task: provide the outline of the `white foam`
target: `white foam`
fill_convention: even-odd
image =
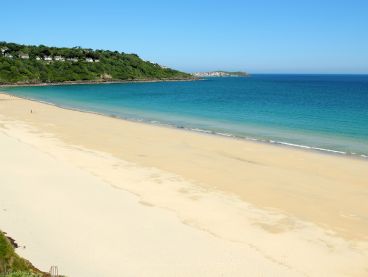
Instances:
[[[171,127],[182,128],[186,130],[204,133],[218,135],[235,138],[266,143],[278,144],[287,146],[300,148],[320,151],[343,155],[347,155],[358,156],[362,158],[368,158],[368,155],[351,152],[350,153],[342,151],[310,146],[292,143],[281,141],[275,141],[275,140],[250,137],[244,137],[235,135],[228,133],[216,132],[209,130],[197,128],[193,128],[182,126],[175,125],[171,123],[165,123],[154,120],[147,120],[140,118],[127,117],[115,115],[111,117],[113,117],[136,122],[142,122],[155,125],[158,125]],[[65,109],[96,114],[104,116],[109,116],[102,112],[98,112],[72,107],[68,107],[54,103],[49,102],[42,100],[35,99],[31,97],[17,96],[18,97],[41,103],[46,104]],[[11,94],[5,93],[11,95]]]
[[[216,134],[223,136],[232,137],[233,137],[233,135],[228,133],[224,133],[218,132]]]

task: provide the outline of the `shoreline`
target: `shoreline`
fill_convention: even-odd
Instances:
[[[267,169],[260,165],[274,166],[294,171],[292,180],[286,175],[277,182],[281,185],[292,185],[291,180],[298,182],[295,173],[306,175],[299,178],[306,178],[308,184],[313,179],[321,174],[325,175],[326,180],[314,181],[313,187],[320,182],[325,182],[332,178],[333,182],[340,183],[341,189],[345,189],[344,180],[351,178],[359,177],[359,180],[351,180],[347,182],[361,186],[366,183],[361,178],[365,179],[364,172],[358,170],[362,167],[368,167],[368,163],[365,159],[342,155],[324,153],[286,146],[241,139],[236,139],[218,135],[206,134],[176,128],[126,120],[94,113],[63,108],[6,94],[4,96],[20,100],[12,104],[18,103],[19,107],[32,105],[34,112],[31,116],[15,111],[9,110],[5,113],[21,116],[21,120],[30,123],[50,132],[69,143],[113,154],[116,158],[121,158],[144,166],[155,167],[177,174],[203,184],[207,187],[212,187],[238,195],[247,202],[254,197],[247,194],[256,192],[252,187],[246,187],[245,192],[240,184],[249,177],[244,170],[244,163],[258,167],[251,175],[256,178],[258,170],[267,174]],[[189,167],[187,163],[200,154],[195,149],[201,150],[205,156],[210,155],[221,163],[215,165],[212,159],[206,161],[202,170]],[[233,180],[234,186],[229,186],[229,176],[213,174],[213,170],[221,172],[226,167],[237,172],[244,171]],[[175,140],[168,143],[166,137],[176,137],[190,147],[187,153],[182,152],[181,147],[177,149]],[[159,157],[169,149],[170,159],[177,156],[182,158],[176,159],[176,163],[168,163]],[[265,191],[273,187],[273,182],[260,180]],[[96,122],[100,133],[96,133],[94,126],[86,122]],[[268,206],[267,197],[262,196],[263,200],[261,206]],[[101,141],[99,137],[110,140],[108,144]],[[277,199],[279,208],[286,205]],[[277,198],[286,198],[279,191]],[[44,110],[38,118],[38,109]],[[64,116],[71,117],[70,121],[65,121]],[[221,166],[223,159],[227,160],[227,164]],[[223,150],[211,153],[215,148]],[[302,164],[298,164],[300,159],[305,160]],[[139,142],[147,138],[143,145]],[[261,195],[257,191],[257,199]],[[315,170],[320,174],[314,175]],[[146,156],[153,156],[147,160]],[[140,154],[141,150],[145,154]],[[352,164],[356,164],[355,169]],[[331,167],[336,167],[332,171]],[[321,171],[324,167],[326,171]],[[348,173],[348,169],[353,171]],[[56,126],[51,128],[47,126]],[[154,141],[150,142],[154,137]]]
[[[53,106],[62,109],[79,112],[92,114],[116,119],[126,121],[132,122],[140,124],[146,124],[152,126],[157,126],[183,131],[192,132],[197,134],[204,135],[217,136],[230,139],[245,141],[281,147],[303,151],[318,153],[324,155],[330,155],[338,157],[343,157],[368,161],[368,155],[362,154],[350,153],[336,150],[332,149],[328,149],[306,145],[300,145],[288,142],[271,140],[261,139],[250,137],[246,137],[238,136],[231,134],[227,134],[216,132],[209,130],[204,130],[197,128],[189,128],[171,124],[163,123],[156,121],[150,121],[137,119],[106,114],[103,113],[75,108],[67,107],[49,102],[31,98],[22,96],[17,96],[5,91],[0,90],[0,94],[2,94],[27,100]]]
[[[0,93],[0,160],[4,174],[0,174],[0,221],[3,229],[11,233],[24,248],[20,247],[17,253],[31,261],[39,268],[46,270],[52,265],[58,265],[61,272],[68,276],[116,276],[122,273],[133,276],[258,276],[344,276],[348,275],[365,276],[368,251],[367,221],[368,207],[364,197],[368,192],[368,165],[365,161],[260,143],[192,132],[148,124],[142,124],[86,112],[75,111]]]
[[[95,80],[97,81],[67,81],[63,82],[43,83],[28,83],[6,84],[1,84],[0,82],[0,88],[18,87],[51,86],[74,85],[82,85],[105,84],[113,84],[136,83],[145,83],[168,82],[179,82],[183,81],[184,82],[197,81],[202,80],[201,78],[197,78],[193,77],[194,78],[172,79],[147,79],[125,80],[102,81]]]

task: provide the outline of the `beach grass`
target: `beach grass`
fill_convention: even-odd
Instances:
[[[0,231],[0,276],[13,277],[29,277],[44,276],[48,276],[48,275],[35,268],[30,262],[23,258],[18,255],[15,251],[16,243],[6,236],[6,234]]]
[[[16,272],[12,272],[4,275],[0,275],[0,276],[9,277],[37,277],[41,276],[41,275],[30,272],[24,271],[18,271]]]

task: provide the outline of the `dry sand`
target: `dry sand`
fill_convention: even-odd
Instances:
[[[329,155],[270,145],[237,140],[130,122],[98,115],[74,111],[0,94],[0,227],[27,247],[18,251],[44,270],[56,263],[64,273],[73,276],[366,276],[368,272],[368,161]]]

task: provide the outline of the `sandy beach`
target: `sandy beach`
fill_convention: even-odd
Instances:
[[[57,264],[62,273],[70,277],[96,276],[368,276],[368,160],[327,154],[203,134],[127,121],[95,114],[73,111],[0,93],[0,228],[14,238],[22,247],[17,252],[46,272],[51,265]]]

